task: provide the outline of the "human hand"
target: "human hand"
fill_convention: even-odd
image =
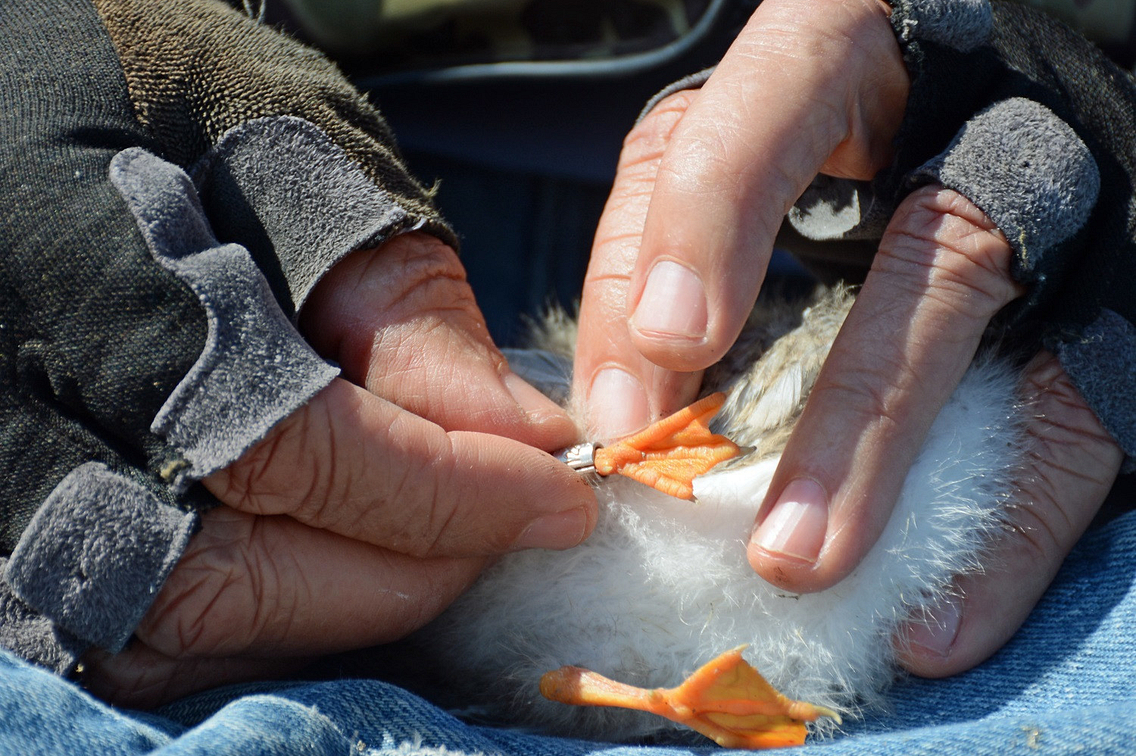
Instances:
[[[1060,221],[1073,230],[1082,226],[1096,198],[1094,159],[1072,130],[1040,105],[1017,99],[998,103],[969,120],[942,161],[964,160],[970,149],[1000,150],[1000,159],[984,162],[980,174],[1006,193],[988,192],[982,197],[1013,232],[1014,248],[983,212],[962,195],[932,184],[913,193],[900,204],[880,242],[869,275],[831,351],[763,503],[749,547],[750,564],[767,579],[789,590],[812,591],[831,587],[855,569],[883,532],[907,472],[933,420],[959,382],[993,316],[1026,290],[1010,275],[1013,261],[1026,270],[1048,247],[1036,239],[1046,220],[1026,229],[1017,219],[1041,216],[1031,197],[1049,199],[1050,177],[1079,183],[1076,192],[1067,188]],[[1006,514],[1008,530],[990,543],[982,574],[959,577],[949,598],[922,617],[913,617],[898,637],[900,658],[910,670],[935,677],[964,671],[996,651],[1020,626],[1104,501],[1124,456],[1052,355],[1041,352],[1023,373],[1022,398],[1030,415],[1025,426],[1031,441],[1028,461],[1015,473],[1015,486]],[[1044,127],[1033,133],[1033,146],[1018,150],[1011,139],[1000,142],[990,123],[1016,108],[1037,114]],[[1036,157],[1050,150],[1064,163],[1033,173]],[[918,172],[922,179],[951,173],[934,160]],[[958,172],[948,179],[981,192]]]
[[[899,207],[881,241],[872,269],[824,365],[776,473],[749,546],[750,563],[766,580],[794,591],[816,591],[835,584],[856,567],[883,531],[909,468],[931,423],[967,369],[991,317],[1022,292],[1009,273],[1013,253],[1004,236],[980,210],[956,192],[930,185],[911,194]],[[1055,357],[1043,351],[1024,370],[1022,398],[1028,410],[1029,463],[1016,474],[1016,492],[1007,509],[1008,528],[990,547],[982,574],[960,578],[952,599],[900,631],[900,658],[911,671],[935,677],[965,671],[996,651],[1019,627],[1101,505],[1124,457],[1065,375]]]
[[[573,395],[585,398],[590,435],[601,437],[622,436],[689,403],[698,391],[702,369],[718,360],[733,343],[751,309],[771,255],[773,240],[785,214],[819,170],[848,178],[869,178],[887,163],[907,97],[907,75],[883,4],[875,0],[769,0],[763,2],[702,89],[677,93],[658,105],[626,138],[613,190],[600,222],[583,292]]]
[[[850,178],[870,178],[884,163],[906,99],[906,76],[895,40],[879,5],[873,2],[806,2],[766,0],[702,91],[678,93],[662,103],[628,135],[613,192],[600,225],[582,307],[575,393],[587,398],[593,435],[620,435],[693,399],[702,369],[725,353],[745,319],[761,282],[776,230],[785,212],[817,171]],[[983,214],[960,195],[932,187],[915,192],[900,207],[778,468],[748,549],[751,565],[766,579],[788,590],[804,592],[827,589],[852,571],[875,542],[894,507],[901,484],[931,422],[962,376],[992,315],[1021,292],[1009,275],[1010,247]],[[1010,516],[1016,528],[992,548],[988,573],[959,581],[960,600],[904,630],[901,659],[918,674],[939,675],[963,671],[993,652],[1019,626],[1102,501],[1119,467],[1120,453],[1051,358],[1039,356],[1026,379],[1038,413],[1029,430],[1040,441]]]
[[[343,375],[232,465],[203,482],[224,505],[204,514],[201,528],[136,631],[136,640],[121,654],[88,653],[86,683],[99,695],[130,706],[148,706],[217,684],[286,673],[318,655],[391,641],[426,623],[462,592],[496,554],[528,547],[567,548],[581,542],[595,524],[595,498],[582,478],[535,447],[551,450],[574,443],[578,432],[565,414],[512,372],[491,341],[455,253],[435,238],[413,232],[344,259],[320,282],[303,310],[301,328],[318,351],[342,365]]]
[[[1061,563],[1091,522],[1116,477],[1123,455],[1074,387],[1053,355],[1042,351],[1029,364],[1024,372],[1022,397],[1028,408],[1027,435],[1031,446],[1024,469],[1018,472],[1016,493],[1007,507],[1007,529],[984,561],[983,573],[960,577],[947,599],[924,616],[913,617],[897,636],[898,655],[907,670],[927,677],[941,677],[961,672],[981,662],[1011,638],[1053,580]]]

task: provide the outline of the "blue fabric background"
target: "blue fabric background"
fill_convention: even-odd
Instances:
[[[999,654],[971,672],[946,680],[903,680],[892,689],[892,710],[847,725],[838,737],[806,745],[798,754],[863,754],[997,756],[1016,754],[1136,754],[1136,513],[1129,513],[1090,533],[1080,543],[1024,627]],[[379,754],[547,756],[672,756],[720,751],[715,746],[669,747],[624,746],[544,737],[521,732],[467,725],[423,700],[392,685],[372,680],[264,684],[211,691],[148,714],[113,709],[89,697],[76,686],[4,653],[0,658],[0,754],[309,754],[316,755]]]

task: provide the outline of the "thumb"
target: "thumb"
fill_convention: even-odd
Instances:
[[[344,380],[336,380],[310,402],[282,422],[235,463],[204,480],[207,487],[220,501],[235,509],[255,515],[285,515],[301,523],[418,558],[486,556],[524,547],[565,548],[578,544],[594,527],[596,512],[595,496],[583,478],[549,455],[520,442],[490,434],[445,430]]]
[[[703,369],[720,358],[739,334],[761,285],[776,234],[787,211],[821,169],[868,178],[886,163],[892,138],[899,126],[907,91],[907,75],[883,5],[875,0],[776,0],[762,3],[677,125],[659,169],[628,294],[632,340],[644,356],[664,369],[688,371]]]

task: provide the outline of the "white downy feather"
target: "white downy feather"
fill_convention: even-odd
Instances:
[[[542,700],[537,689],[541,674],[567,664],[585,667],[623,682],[650,687],[672,687],[700,665],[730,648],[747,643],[746,659],[783,693],[854,716],[861,707],[876,705],[895,672],[892,632],[903,617],[941,597],[955,574],[977,570],[987,533],[998,526],[1022,447],[1015,373],[994,361],[982,361],[973,366],[936,421],[907,478],[895,511],[879,541],[853,574],[826,592],[791,596],[758,578],[746,560],[745,544],[777,461],[777,455],[733,465],[695,481],[696,502],[679,501],[616,475],[597,484],[601,505],[597,531],[582,545],[566,552],[532,551],[506,556],[425,633],[453,680],[464,681],[466,697],[500,720],[566,735],[623,740],[648,736],[676,726],[649,714],[573,707]],[[744,437],[740,424],[760,428],[785,421],[808,390],[804,370],[782,370],[767,393],[727,407],[725,433]],[[745,377],[731,387],[731,401],[754,387]]]

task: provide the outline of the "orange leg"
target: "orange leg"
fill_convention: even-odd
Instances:
[[[729,439],[711,432],[707,424],[725,402],[725,394],[717,393],[706,397],[634,435],[608,446],[598,448],[595,453],[595,471],[604,476],[617,473],[653,487],[676,498],[693,499],[692,479],[707,472],[716,465],[740,455],[742,450]]]
[[[838,714],[826,708],[790,699],[778,692],[751,666],[742,658],[742,646],[719,656],[699,669],[677,688],[648,690],[616,682],[590,671],[575,667],[565,667],[544,675],[540,684],[541,694],[552,700],[574,705],[619,707],[650,712],[687,726],[710,738],[723,747],[754,749],[804,744],[806,732],[805,723],[826,716],[841,722]]]

